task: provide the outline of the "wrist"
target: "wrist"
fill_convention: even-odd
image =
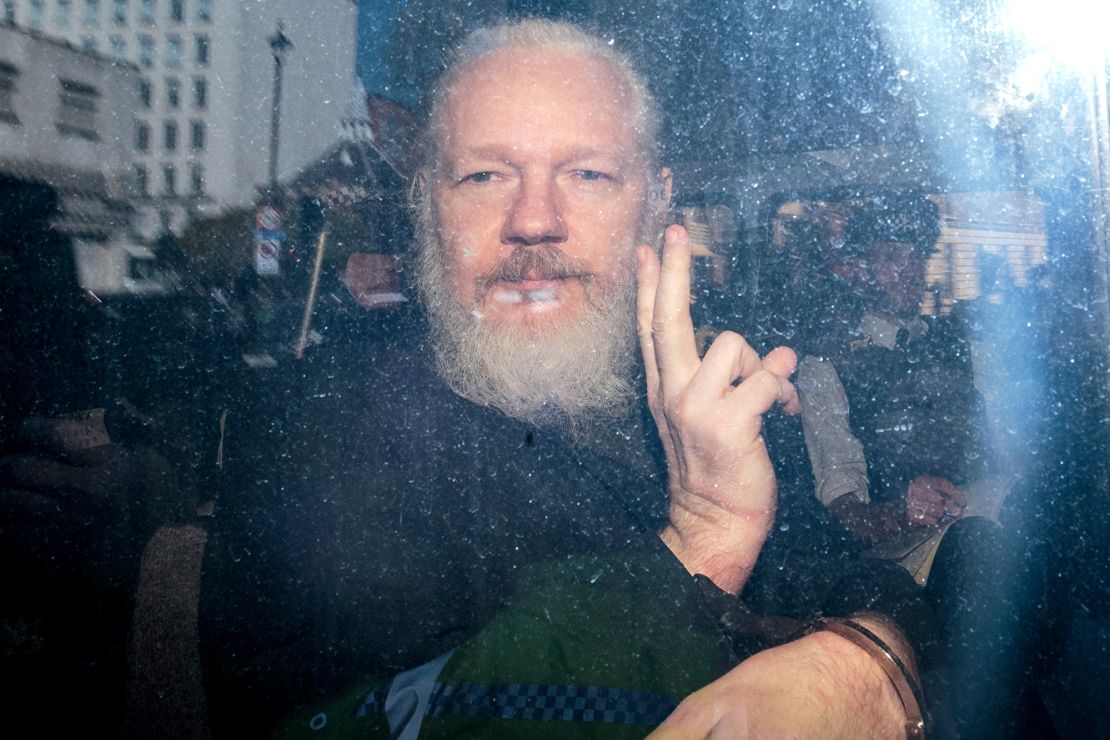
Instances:
[[[897,534],[906,530],[908,526],[908,521],[906,515],[905,501],[894,501],[879,505],[881,527],[889,534]]]
[[[734,594],[739,593],[751,573],[774,519],[775,513],[773,504],[767,509],[727,510],[699,497],[683,497],[680,504],[678,497],[672,497],[668,524],[660,534],[661,539],[691,574],[704,574],[721,590]]]
[[[805,634],[814,636],[823,635],[841,640],[840,649],[850,648],[847,644],[855,647],[855,661],[863,676],[869,676],[871,683],[870,690],[877,691],[883,705],[889,710],[903,717],[902,729],[907,738],[924,738],[929,721],[914,654],[908,642],[894,623],[881,614],[869,612],[860,612],[848,618],[818,618],[806,629]],[[876,679],[880,685],[873,685]]]

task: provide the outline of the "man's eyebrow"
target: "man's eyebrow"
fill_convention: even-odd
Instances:
[[[615,150],[591,147],[583,147],[583,148],[572,150],[562,159],[567,163],[585,159],[599,158],[606,159],[611,159],[618,167],[623,167],[635,161],[635,152],[627,152],[623,153]]]
[[[558,161],[563,164],[579,160],[597,157],[611,159],[621,167],[636,161],[635,153],[622,153],[615,150],[592,147],[581,147],[564,152]],[[514,148],[502,145],[483,145],[459,149],[453,158],[458,159],[470,157],[507,163],[513,162]]]

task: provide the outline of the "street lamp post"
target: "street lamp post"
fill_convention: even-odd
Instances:
[[[271,113],[271,125],[269,171],[269,185],[272,193],[276,193],[278,178],[278,150],[283,68],[283,55],[294,46],[284,33],[282,20],[278,20],[275,34],[268,39],[272,51],[274,63],[274,70]]]
[[[278,183],[278,153],[283,64],[283,55],[294,46],[283,32],[283,23],[278,20],[275,34],[268,39],[274,62],[274,71],[272,95],[269,164],[269,176],[263,203],[255,213],[255,227],[253,231],[253,253],[256,274],[276,277],[281,274],[280,253],[285,236],[282,209],[284,205],[281,201]]]

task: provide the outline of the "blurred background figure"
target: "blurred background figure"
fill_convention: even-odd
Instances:
[[[860,278],[849,285],[856,299],[839,303],[829,315],[822,306],[813,311],[819,318],[811,335],[817,338],[800,364],[797,380],[803,403],[802,424],[819,500],[859,539],[870,544],[961,514],[967,500],[957,486],[985,477],[989,461],[982,434],[983,404],[973,385],[970,351],[957,323],[947,318],[920,315],[925,289],[925,264],[934,248],[939,229],[936,205],[921,196],[894,195],[871,199],[849,217],[845,249],[862,258]]]

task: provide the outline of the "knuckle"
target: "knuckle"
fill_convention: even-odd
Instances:
[[[742,356],[750,352],[750,347],[745,339],[737,332],[730,330],[726,330],[717,335],[713,344],[719,346],[720,350],[724,351],[733,356]]]
[[[725,330],[720,332],[714,340],[714,344],[718,344],[725,348],[729,349],[738,348],[743,341],[742,336],[731,330]]]
[[[781,380],[778,376],[766,369],[761,369],[751,376],[752,378],[759,387],[766,393],[773,394],[777,394]]]

